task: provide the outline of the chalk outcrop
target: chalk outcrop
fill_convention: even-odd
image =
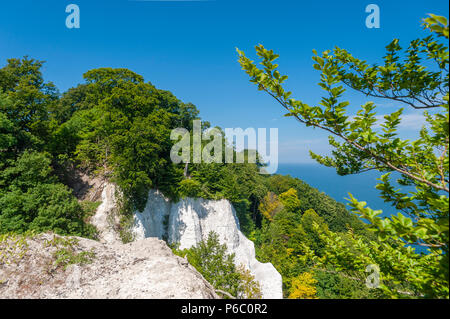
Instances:
[[[106,183],[103,187],[101,195],[101,203],[98,207],[94,216],[91,218],[90,223],[96,227],[98,231],[100,241],[104,243],[120,243],[121,241],[119,234],[117,230],[117,226],[120,222],[118,208],[118,202],[116,194],[117,190],[114,184]]]
[[[216,201],[212,200],[185,198],[174,204],[165,198],[159,191],[151,190],[148,197],[147,205],[142,212],[135,212],[135,222],[132,231],[136,240],[150,237],[154,237],[178,244],[180,249],[189,248],[208,237],[209,233],[213,231],[217,233],[221,242],[226,244],[230,253],[234,253],[236,263],[244,265],[255,277],[260,284],[263,298],[282,298],[282,278],[272,264],[259,262],[255,257],[255,250],[253,242],[246,238],[240,230],[239,223],[235,210],[230,202],[224,199]]]
[[[255,250],[253,242],[246,238],[240,230],[239,222],[234,207],[229,201],[224,199],[215,201],[211,200],[186,198],[175,203],[164,197],[162,193],[156,190],[151,190],[148,195],[148,199],[145,209],[141,212],[135,211],[134,216],[134,224],[131,231],[135,241],[151,238],[157,238],[172,244],[177,243],[180,249],[189,248],[208,237],[209,233],[213,231],[217,233],[221,242],[227,245],[229,253],[234,253],[236,263],[244,265],[252,274],[261,286],[262,297],[275,299],[282,298],[282,277],[271,263],[260,263],[255,257]],[[98,229],[101,242],[112,244],[121,242],[117,231],[118,218],[116,194],[117,190],[113,184],[105,184],[101,195],[102,201],[91,221]]]
[[[53,234],[43,234],[27,239],[27,245],[18,247],[14,241],[8,242],[0,242],[0,253],[4,252],[3,257],[8,256],[9,260],[0,259],[0,299],[23,298],[70,299],[74,298],[101,299],[109,298],[114,299],[133,298],[164,299],[218,299],[213,287],[184,259],[174,255],[165,242],[154,238],[148,238],[127,244],[106,244],[83,238],[77,238],[73,253],[90,252],[91,256],[91,261],[87,263],[70,265],[66,269],[55,261],[57,251],[67,247],[58,243]],[[17,251],[14,255],[5,252]],[[70,239],[65,236],[64,241]]]

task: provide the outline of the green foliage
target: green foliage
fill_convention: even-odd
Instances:
[[[92,237],[96,234],[94,228],[85,224],[85,212],[67,187],[59,182],[53,168],[54,158],[51,152],[53,123],[51,110],[55,107],[58,100],[58,94],[53,84],[44,82],[40,70],[43,62],[25,58],[21,60],[11,58],[5,67],[0,69],[0,226],[0,233],[7,233],[11,232],[24,233],[31,230],[39,232],[52,230],[60,234],[69,234]]]
[[[241,199],[243,200],[233,202],[233,205],[236,211],[236,213],[239,223],[240,229],[243,233],[248,238],[252,240],[254,234],[256,230],[256,224],[252,217],[252,209],[254,209],[256,205],[249,200],[245,199]]]
[[[172,144],[169,131],[177,125],[189,126],[193,119],[197,118],[198,112],[193,104],[185,105],[168,92],[159,90],[149,83],[145,83],[140,75],[125,69],[102,68],[87,72],[84,77],[87,82],[69,91],[62,97],[61,102],[64,114],[59,114],[61,121],[65,119],[57,133],[58,141],[65,140],[64,145],[70,146],[60,150],[69,158],[96,173],[109,177],[118,184],[126,199],[131,202],[126,205],[133,209],[143,210],[147,195],[150,188],[158,188],[171,198],[177,197],[177,185],[181,178],[182,171],[170,162],[170,151]]]
[[[300,210],[305,211],[312,209],[321,217],[322,217],[329,226],[330,230],[338,232],[344,232],[352,228],[355,232],[370,236],[363,222],[353,215],[349,213],[344,204],[336,202],[334,199],[296,178],[289,176],[273,175],[266,178],[266,184],[268,189],[275,194],[278,195],[287,191],[291,188],[295,189],[300,203]]]
[[[305,272],[294,278],[293,277],[291,287],[289,290],[290,293],[289,296],[290,299],[317,299],[316,295],[317,291],[315,285],[317,284],[317,280],[313,276],[311,273]]]
[[[364,278],[359,278],[351,277],[336,271],[324,269],[325,270],[315,270],[314,277],[317,281],[316,287],[317,291],[317,297],[320,299],[377,299],[388,298],[378,290],[370,289],[365,286]]]
[[[30,231],[23,234],[10,233],[6,233],[0,234],[0,264],[9,264],[14,263],[19,264],[21,260],[28,251],[28,242],[27,240],[35,235],[33,231]]]
[[[65,270],[71,265],[75,264],[80,265],[91,264],[95,256],[95,253],[91,251],[85,251],[78,253],[73,250],[69,248],[61,248],[55,252],[54,256],[55,260],[55,266],[61,267]]]
[[[3,166],[4,161],[8,158],[10,154],[5,154],[5,151],[12,148],[13,146],[17,144],[17,137],[16,139],[17,130],[13,122],[8,119],[7,115],[0,111],[0,158],[2,166]],[[0,104],[7,103],[1,99],[2,97],[0,96]]]
[[[177,185],[182,180],[182,170],[171,163],[169,154],[171,146],[170,131],[177,126],[191,128],[193,119],[197,119],[198,111],[194,105],[182,103],[169,92],[156,89],[151,83],[145,83],[141,76],[129,70],[105,68],[88,71],[84,76],[86,82],[69,90],[60,97],[53,84],[44,82],[41,72],[42,62],[26,58],[20,60],[11,58],[5,67],[0,70],[0,232],[23,232],[29,229],[40,231],[52,230],[63,235],[95,236],[94,228],[84,223],[92,212],[92,206],[79,204],[68,188],[59,181],[68,182],[69,172],[77,168],[87,169],[89,173],[100,174],[114,182],[119,186],[123,195],[123,215],[120,232],[127,238],[130,211],[144,208],[149,188],[158,188],[171,198],[178,197]]]
[[[297,192],[295,189],[291,188],[290,189],[283,193],[279,195],[279,199],[284,208],[288,211],[292,212],[296,212],[300,210],[301,204],[299,198],[298,200]]]
[[[272,221],[275,216],[284,208],[282,204],[278,199],[277,195],[271,192],[268,192],[261,201],[258,208],[260,212],[267,220]]]
[[[314,210],[310,209],[305,212],[302,216],[301,221],[301,227],[306,237],[301,236],[302,240],[305,240],[310,248],[317,254],[315,255],[321,256],[325,247],[325,243],[320,236],[320,232],[327,231],[329,226],[325,223],[324,219],[317,215],[317,214]]]
[[[71,265],[77,264],[78,265],[83,265],[87,264],[92,263],[95,257],[95,251],[78,251],[77,247],[78,243],[78,239],[71,237],[61,237],[53,235],[53,238],[50,240],[46,240],[45,245],[47,247],[51,246],[57,248],[53,255],[55,267],[61,267],[65,270]]]
[[[217,233],[211,232],[208,236],[207,240],[200,242],[196,246],[186,250],[180,251],[174,251],[181,256],[186,256],[190,264],[196,268],[203,276],[204,278],[216,288],[224,291],[234,296],[238,296],[241,276],[234,263],[234,254],[231,255],[227,254],[227,246],[220,244]]]
[[[26,148],[31,147],[44,147],[50,136],[49,128],[50,124],[49,111],[49,106],[54,104],[57,100],[58,94],[55,86],[51,83],[45,83],[40,70],[44,62],[26,58],[21,60],[17,59],[9,59],[7,64],[4,68],[0,69],[0,102],[0,112],[7,114],[8,118],[13,124],[17,131],[15,150],[9,150],[15,153],[22,151]]]
[[[240,265],[237,269],[240,276],[240,285],[239,289],[240,293],[240,297],[246,299],[262,299],[261,287],[249,270],[242,265]]]
[[[50,159],[47,154],[34,151],[25,151],[13,164],[0,172],[0,212],[0,233],[14,232],[23,233],[30,230],[41,232],[52,230],[61,235],[71,234],[90,237],[94,236],[94,227],[84,223],[85,214],[84,210],[65,185],[57,182],[55,177],[51,175]]]
[[[185,179],[180,182],[179,191],[180,196],[183,197],[189,197],[196,198],[201,197],[202,191],[202,187],[201,183],[196,180],[192,179]]]
[[[358,173],[374,169],[384,173],[377,188],[386,202],[390,202],[399,215],[388,218],[380,218],[381,211],[374,211],[351,196],[350,203],[356,213],[370,222],[371,228],[378,236],[378,240],[365,243],[360,237],[356,242],[348,238],[352,244],[345,253],[337,243],[332,251],[327,250],[324,257],[332,264],[343,270],[362,271],[362,265],[372,262],[379,265],[387,282],[380,288],[389,296],[407,295],[448,298],[448,272],[449,212],[448,207],[449,141],[448,48],[445,42],[430,36],[412,41],[403,53],[398,39],[393,40],[386,48],[384,63],[371,65],[364,61],[354,57],[344,49],[336,48],[321,55],[314,51],[314,68],[322,73],[319,85],[327,93],[315,107],[290,97],[292,93],[284,90],[283,84],[289,77],[280,74],[274,61],[280,56],[260,45],[256,47],[256,53],[261,59],[262,68],[257,67],[243,52],[238,50],[240,65],[259,89],[266,92],[288,111],[286,116],[293,117],[305,125],[324,130],[332,134],[328,140],[334,149],[331,156],[321,156],[311,152],[312,158],[324,165],[336,168],[337,173],[342,175]],[[398,105],[390,114],[384,115],[378,130],[375,108],[374,102],[366,102],[355,115],[348,114],[347,109],[351,102],[341,100],[345,91],[344,85],[368,96],[392,100]],[[400,139],[398,129],[404,109],[401,105],[417,109],[424,109],[423,115],[427,123],[419,132],[419,138],[414,141]],[[440,38],[449,39],[447,18],[431,15],[424,21],[424,25]],[[410,187],[411,191],[403,192],[393,187],[389,179],[392,172],[397,172],[401,176],[397,181],[398,185]],[[416,254],[409,245],[418,245],[430,248],[426,255]],[[343,245],[345,237],[329,231],[329,237]],[[332,231],[343,231],[343,225],[331,228],[331,221],[324,216]],[[355,253],[364,246],[366,255]],[[353,262],[362,262],[357,268]],[[349,253],[343,257],[338,255]]]
[[[427,297],[431,298],[448,296],[449,292],[445,274],[439,271],[440,265],[447,256],[432,254],[421,255],[416,253],[413,247],[405,247],[402,241],[394,242],[392,238],[389,243],[369,241],[354,234],[336,234],[325,231],[319,231],[322,239],[325,243],[323,257],[318,261],[318,265],[333,265],[338,271],[363,278],[367,265],[379,265],[382,282],[380,288],[384,295],[394,298]]]
[[[261,285],[255,279],[255,278],[245,266],[235,264],[235,258],[234,254],[228,254],[226,245],[220,243],[217,233],[211,232],[206,240],[199,242],[196,246],[189,249],[180,250],[173,248],[174,253],[182,257],[187,258],[188,262],[198,270],[203,276],[216,290],[223,291],[236,298],[253,299],[261,299]]]

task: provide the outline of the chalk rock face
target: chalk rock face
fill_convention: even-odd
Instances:
[[[103,187],[101,195],[101,204],[97,209],[95,215],[92,217],[90,222],[96,227],[99,233],[99,238],[101,242],[106,243],[120,243],[121,241],[120,237],[117,231],[115,226],[119,224],[118,209],[116,194],[116,188],[114,184],[106,183]]]
[[[135,240],[138,240],[150,237],[156,237],[160,239],[167,239],[167,228],[171,206],[171,202],[167,199],[158,191],[152,190],[149,193],[146,207],[143,212],[135,212],[135,222],[132,230]]]
[[[166,240],[170,243],[178,243],[180,249],[189,248],[208,237],[209,233],[213,231],[217,233],[221,242],[226,244],[230,253],[235,253],[235,263],[243,265],[250,270],[260,284],[263,298],[271,298],[275,299],[282,298],[282,277],[270,263],[261,263],[255,259],[255,250],[253,242],[246,238],[240,230],[239,223],[234,208],[229,201],[224,199],[216,201],[211,200],[187,198],[173,204],[157,191],[151,189],[145,209],[141,212],[135,212],[135,223],[132,231],[136,240],[149,237],[155,237]]]

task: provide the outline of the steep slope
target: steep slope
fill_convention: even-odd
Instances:
[[[147,238],[156,238],[164,240],[170,243],[178,243],[180,249],[189,248],[206,239],[209,233],[213,231],[217,233],[221,242],[227,245],[229,253],[235,253],[235,263],[244,265],[260,284],[263,298],[282,299],[282,277],[271,263],[260,263],[255,257],[255,250],[253,242],[246,238],[240,230],[237,216],[234,208],[228,200],[215,201],[211,200],[186,198],[174,204],[157,190],[150,190],[145,209],[141,212],[135,211],[134,216],[134,225],[131,231],[135,240],[141,240]],[[103,201],[92,220],[93,224],[99,229],[101,240],[108,243],[114,243],[118,241],[118,237],[115,233],[116,217],[115,195],[116,189],[113,184],[106,184],[103,189],[102,196]]]
[[[227,245],[229,253],[234,253],[236,263],[244,265],[255,277],[260,284],[263,298],[282,298],[282,277],[270,263],[262,263],[256,260],[254,244],[244,236],[239,227],[239,222],[234,208],[229,201],[224,199],[216,201],[212,200],[185,198],[175,204],[164,198],[160,192],[152,190],[149,194],[147,204],[143,212],[135,212],[135,221],[133,232],[136,239],[155,237],[166,240],[170,243],[178,243],[180,249],[190,248],[202,240],[206,240],[210,232],[216,232],[221,242]]]

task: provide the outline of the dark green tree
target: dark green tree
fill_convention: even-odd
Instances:
[[[220,243],[217,233],[211,232],[206,240],[199,242],[196,246],[186,250],[177,252],[179,255],[186,256],[190,264],[196,268],[203,276],[203,277],[217,289],[222,290],[236,297],[240,292],[240,275],[234,263],[234,254],[228,254],[226,245]]]

